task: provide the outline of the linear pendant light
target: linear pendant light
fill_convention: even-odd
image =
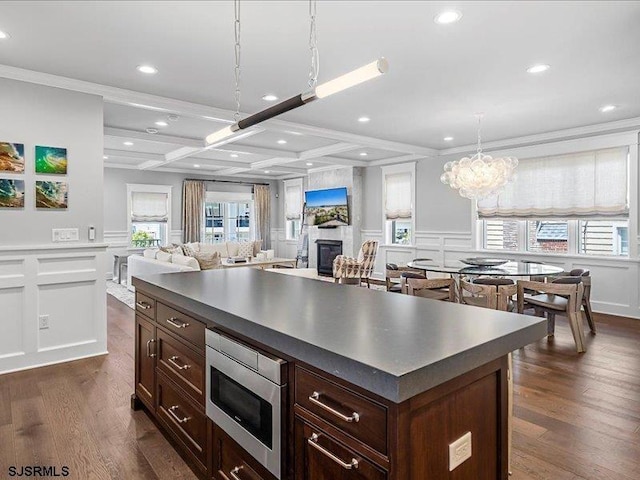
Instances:
[[[327,82],[317,86],[309,91],[290,98],[235,123],[211,134],[206,137],[206,142],[208,146],[217,145],[235,135],[237,131],[243,130],[318,99],[324,98],[385,74],[388,70],[388,61],[382,57],[377,60]]]

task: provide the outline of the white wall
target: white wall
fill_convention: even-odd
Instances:
[[[106,326],[105,285],[100,266],[104,263],[105,247],[103,243],[103,169],[102,165],[103,139],[103,103],[100,97],[10,80],[0,79],[0,103],[2,107],[0,118],[0,141],[25,143],[26,174],[12,177],[25,179],[25,208],[0,210],[0,351],[0,373],[87,356],[106,353]],[[68,210],[35,210],[35,179],[66,181],[69,185]],[[34,175],[34,151],[36,145],[67,147],[69,172],[66,176]],[[80,241],[66,244],[53,244],[51,228],[79,228]],[[49,315],[49,328],[40,330],[38,320],[39,315]],[[88,228],[92,224],[96,229],[96,241],[88,242]]]
[[[476,231],[471,202],[440,182],[439,178],[447,161],[458,159],[464,155],[456,154],[418,161],[416,176],[416,221],[415,244],[411,246],[384,245],[382,218],[382,185],[381,167],[367,167],[364,174],[364,199],[362,240],[378,240],[381,244],[376,263],[375,277],[384,278],[384,266],[386,262],[405,263],[417,257],[432,258],[435,264],[455,264],[458,259],[483,253],[476,248]],[[640,267],[638,226],[640,211],[638,203],[638,131],[545,143],[533,146],[512,148],[495,154],[511,154],[523,159],[572,151],[581,151],[630,144],[631,155],[630,204],[630,241],[636,240],[636,244],[629,247],[632,255],[628,258],[622,258],[499,252],[500,257],[530,259],[561,266],[567,271],[573,268],[589,268],[593,277],[592,304],[596,311],[636,318],[640,318]],[[498,252],[492,251],[494,257]]]

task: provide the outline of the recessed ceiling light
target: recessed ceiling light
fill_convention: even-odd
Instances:
[[[599,108],[600,112],[605,113],[610,112],[616,109],[618,107],[614,105],[606,105]]]
[[[9,34],[5,32],[0,30],[0,39],[6,39],[10,38]]]
[[[370,118],[366,116],[362,116],[358,118],[358,122],[362,123],[366,123],[370,121]]]
[[[179,120],[180,117],[178,115],[174,114],[169,114],[167,118],[171,121],[175,121]]]
[[[134,143],[130,141],[127,141],[123,142],[123,145],[128,146],[133,146],[134,144]]]
[[[282,139],[281,139],[277,141],[277,143],[283,145],[281,144],[286,144],[287,142],[286,140]]]
[[[139,65],[137,68],[138,71],[145,74],[155,74],[159,71],[156,68],[150,65]]]
[[[158,133],[158,129],[154,128],[147,128],[146,131],[149,134],[156,134]]]
[[[269,174],[270,172],[270,170],[265,170],[264,172],[265,174]]]
[[[309,162],[307,162],[306,165],[309,166],[313,166],[313,163]]]
[[[527,70],[528,73],[541,73],[547,71],[550,67],[549,65],[543,64],[539,64],[529,67]]]
[[[278,98],[276,95],[272,94],[267,94],[262,97],[263,100],[271,102],[278,100]]]
[[[366,152],[360,152],[360,154],[358,155],[362,156],[366,156],[369,154]]]
[[[448,136],[446,138],[445,136],[443,140],[449,142],[453,140],[454,138],[455,137]]]
[[[103,159],[105,159],[105,160],[109,158],[107,155],[103,155]]]
[[[434,21],[439,24],[449,24],[454,23],[458,21],[462,18],[462,13],[456,10],[448,10],[442,12],[435,16]]]
[[[200,168],[200,165],[198,164],[194,164],[193,167],[196,168]]]
[[[164,121],[159,121],[155,122],[156,127],[157,126],[164,127],[168,126],[168,123]]]
[[[233,158],[237,158],[240,156],[237,154],[231,154],[230,157]]]

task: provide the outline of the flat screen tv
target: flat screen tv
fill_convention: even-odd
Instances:
[[[347,196],[347,191],[346,187],[309,191],[305,192],[305,212],[307,219],[308,225],[323,227],[330,227],[345,226],[349,225],[349,216]]]

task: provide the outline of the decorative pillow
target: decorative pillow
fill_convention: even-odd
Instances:
[[[171,259],[172,263],[179,265],[186,266],[194,269],[195,270],[201,270],[200,265],[197,259],[189,256],[181,255],[177,254],[173,254]]]
[[[239,243],[237,242],[227,242],[226,244],[228,252],[228,257],[235,257],[239,256],[239,252],[238,251],[239,247]]]
[[[254,257],[261,251],[262,241],[263,240],[258,240],[253,242],[253,255]]]
[[[219,253],[221,257],[225,257],[229,256],[227,250],[227,243],[213,244],[208,244],[200,243],[198,252],[208,254]]]
[[[162,251],[171,254],[177,254],[184,255],[184,253],[181,246],[179,245],[174,244],[170,244],[159,248]]]
[[[194,258],[199,264],[200,270],[207,270],[212,269],[219,268],[221,264],[221,257],[219,252],[207,253],[201,252],[197,252]]]
[[[145,249],[143,252],[143,257],[152,259],[156,259],[156,256],[158,252],[158,249]]]
[[[239,244],[237,256],[243,258],[253,257],[254,247],[254,246],[253,242],[243,242]]]
[[[172,258],[172,254],[164,251],[161,248],[161,250],[157,252],[156,258],[158,261],[170,263]]]
[[[196,256],[194,255],[200,251],[200,244],[198,243],[188,243],[181,246],[185,256],[194,257]]]

